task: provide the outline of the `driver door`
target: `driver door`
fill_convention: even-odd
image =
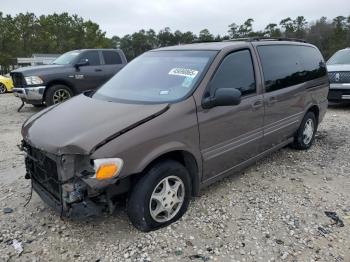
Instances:
[[[257,155],[263,134],[263,118],[264,114],[263,101],[263,96],[257,92],[254,68],[250,49],[245,49],[230,53],[222,60],[213,77],[209,85],[209,91],[212,97],[215,93],[215,90],[221,88],[236,88],[240,90],[242,94],[241,104],[231,106],[219,106],[209,109],[203,109],[200,105],[198,108],[198,119],[200,135],[200,144],[203,161],[203,180],[208,180],[225,173],[242,163]]]
[[[81,66],[76,69],[72,78],[74,78],[75,86],[79,92],[81,92],[92,89],[96,89],[104,83],[104,73],[101,64],[101,60],[100,56],[99,51],[95,50],[90,50],[82,53],[77,61],[87,61],[87,64]]]

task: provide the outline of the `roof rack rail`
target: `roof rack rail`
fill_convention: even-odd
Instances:
[[[228,42],[233,41],[244,41],[249,42],[266,41],[288,41],[301,42],[306,43],[306,41],[302,39],[292,38],[279,37],[275,38],[271,37],[252,37],[248,38],[235,38],[227,40],[223,40]]]

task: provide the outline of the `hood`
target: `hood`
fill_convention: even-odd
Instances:
[[[168,109],[168,104],[142,105],[110,102],[94,99],[81,94],[59,105],[49,107],[28,119],[23,125],[22,130],[22,135],[25,141],[34,147],[47,152],[58,155],[67,154],[88,154],[116,137],[161,114]]]
[[[19,68],[15,70],[11,71],[11,73],[21,73],[25,76],[31,76],[37,74],[41,75],[51,71],[56,72],[57,72],[57,69],[60,68],[69,66],[71,65],[59,65],[51,64],[49,65],[31,66]]]
[[[327,68],[328,72],[337,72],[346,71],[350,71],[350,64],[336,64],[332,65],[327,65]]]

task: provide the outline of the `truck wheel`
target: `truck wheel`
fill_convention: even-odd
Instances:
[[[317,129],[317,123],[315,115],[313,112],[307,112],[302,121],[300,126],[295,135],[294,140],[292,144],[292,147],[299,150],[305,150],[309,148],[310,148],[313,143]]]
[[[191,183],[190,176],[186,168],[177,161],[169,160],[158,163],[151,168],[150,168],[142,178],[137,183],[132,190],[128,201],[127,212],[130,219],[133,225],[140,230],[146,232],[168,225],[177,220],[185,213],[188,207],[191,193]]]
[[[54,85],[50,87],[49,88],[46,93],[45,98],[45,103],[47,106],[51,106],[51,105],[63,102],[67,100],[73,96],[73,94],[72,90],[68,87],[64,85]]]
[[[7,90],[4,84],[2,83],[0,83],[0,94],[6,93]]]

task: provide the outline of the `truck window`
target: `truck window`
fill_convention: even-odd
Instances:
[[[118,52],[114,51],[103,51],[103,57],[106,65],[118,64],[122,64],[122,60]]]
[[[89,63],[89,65],[93,66],[102,64],[100,63],[100,59],[98,51],[87,51],[85,52],[81,55],[80,60],[88,59]]]
[[[240,90],[243,96],[246,95],[251,94],[256,92],[256,87],[253,67],[251,55],[249,50],[242,50],[230,54],[224,58],[213,78],[212,82],[212,86],[216,88],[235,88]],[[210,90],[211,95],[215,94],[215,90]]]

